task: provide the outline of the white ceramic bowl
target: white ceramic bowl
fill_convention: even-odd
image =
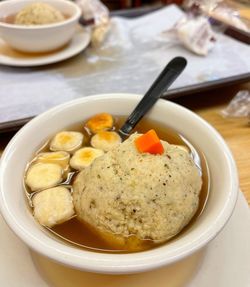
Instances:
[[[206,122],[192,112],[176,104],[163,100],[159,100],[147,115],[148,118],[164,123],[183,135],[196,147],[203,152],[208,162],[211,178],[211,191],[204,211],[191,227],[174,240],[160,247],[144,252],[125,254],[107,254],[81,250],[58,241],[54,238],[48,236],[34,219],[27,205],[22,184],[25,167],[39,147],[57,132],[75,123],[80,122],[97,113],[105,111],[115,115],[128,115],[136,105],[141,97],[137,95],[125,94],[111,94],[87,97],[69,102],[51,109],[32,120],[19,131],[11,141],[3,153],[0,171],[0,205],[2,214],[11,229],[30,247],[40,253],[56,261],[79,269],[103,273],[113,273],[118,274],[140,272],[160,267],[179,260],[193,253],[205,245],[219,233],[228,220],[235,206],[238,190],[238,180],[236,166],[230,151],[221,136]]]
[[[10,24],[0,21],[0,36],[13,48],[21,51],[34,53],[41,52],[46,52],[58,49],[70,41],[74,34],[81,12],[80,8],[72,2],[65,0],[39,0],[39,2],[47,3],[56,8],[64,14],[66,14],[70,17],[64,21],[56,23],[44,25],[37,25],[29,26]],[[4,19],[8,16],[17,14],[20,10],[29,4],[38,1],[34,0],[9,0],[0,2],[0,19]]]

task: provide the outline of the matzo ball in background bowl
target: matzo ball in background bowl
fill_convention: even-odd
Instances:
[[[78,269],[100,273],[121,274],[141,272],[158,268],[173,263],[193,253],[209,243],[222,229],[232,214],[236,202],[238,191],[238,178],[235,163],[230,151],[221,136],[206,122],[192,112],[176,104],[160,99],[146,116],[149,122],[158,122],[170,128],[188,140],[199,152],[203,153],[207,161],[210,177],[210,189],[209,196],[203,211],[191,225],[173,239],[155,248],[139,252],[129,253],[105,253],[78,248],[61,241],[48,234],[33,217],[28,207],[23,188],[23,179],[27,163],[31,160],[34,154],[45,141],[52,138],[55,134],[74,124],[84,121],[96,114],[106,112],[114,116],[129,115],[141,98],[139,95],[127,94],[109,94],[87,97],[69,102],[54,108],[38,116],[21,129],[11,141],[4,152],[1,163],[0,180],[0,205],[2,214],[11,229],[32,249],[60,263]]]
[[[0,3],[0,35],[8,45],[15,49],[20,51],[34,53],[49,52],[60,48],[68,43],[72,38],[75,32],[78,21],[81,15],[81,10],[74,2],[66,0],[8,0]]]

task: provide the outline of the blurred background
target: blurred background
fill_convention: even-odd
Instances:
[[[133,8],[145,6],[150,6],[155,5],[155,6],[172,4],[173,3],[174,3],[178,5],[186,4],[183,2],[189,2],[191,1],[179,0],[102,0],[103,3],[108,6],[109,9],[112,10],[128,9]],[[221,2],[229,5],[242,6],[250,6],[250,1],[248,0],[225,0],[219,1],[209,0],[211,1],[206,1],[211,3],[214,2]],[[249,12],[248,12],[246,16],[250,17]]]

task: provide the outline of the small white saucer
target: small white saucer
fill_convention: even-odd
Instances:
[[[201,250],[195,254],[177,263],[164,268],[139,274],[115,276],[89,273],[71,269],[53,262],[42,256],[29,250],[10,230],[0,215],[0,244],[1,248],[0,259],[0,278],[1,286],[15,287],[25,287],[29,286],[44,287],[79,287],[83,286],[94,287],[103,287],[107,286],[112,287],[177,287],[212,287],[233,287],[237,286],[244,287],[250,287],[250,281],[249,271],[250,261],[250,215],[249,208],[243,195],[240,192],[235,210],[230,220],[224,229],[206,248]]]
[[[90,30],[79,26],[75,34],[70,42],[65,46],[58,50],[49,53],[33,54],[24,53],[11,49],[0,37],[0,64],[4,65],[20,67],[25,67],[40,66],[54,63],[65,60],[76,55],[85,49],[88,45],[90,41]]]

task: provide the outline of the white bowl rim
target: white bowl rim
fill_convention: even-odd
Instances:
[[[60,0],[60,2],[73,7],[76,9],[73,15],[71,15],[68,19],[58,22],[49,24],[37,25],[23,25],[13,24],[7,23],[0,21],[0,27],[12,28],[18,30],[38,30],[54,28],[66,25],[69,23],[76,21],[81,16],[82,12],[79,6],[73,2],[72,2],[68,0]],[[4,2],[14,2],[13,4],[16,2],[21,2],[22,0],[6,0],[2,2],[0,2],[0,7],[6,3]],[[34,2],[38,2],[34,0],[27,1],[31,3]],[[41,3],[44,0],[40,0]],[[52,4],[54,0],[52,0],[51,3]],[[50,0],[47,1],[50,2]]]
[[[75,105],[89,101],[95,101],[105,99],[119,99],[124,96],[127,99],[140,99],[142,95],[133,94],[113,93],[111,94],[103,94],[95,95],[73,100],[55,107],[39,115],[28,123],[12,138],[2,155],[0,170],[0,210],[6,222],[15,233],[30,247],[39,253],[53,260],[72,267],[78,269],[94,272],[101,273],[121,274],[142,272],[155,269],[167,265],[184,258],[200,249],[216,236],[222,229],[229,219],[234,209],[237,200],[239,185],[236,166],[231,152],[220,135],[213,127],[200,117],[189,110],[177,104],[161,99],[155,105],[168,105],[184,112],[195,118],[205,126],[216,138],[219,143],[223,145],[226,158],[232,180],[229,196],[223,207],[222,211],[218,216],[216,223],[211,226],[198,238],[194,241],[190,242],[184,246],[176,254],[170,252],[170,256],[166,257],[162,252],[157,252],[157,248],[147,251],[135,253],[123,254],[115,254],[116,259],[114,260],[114,254],[98,253],[81,250],[72,254],[73,248],[64,244],[59,243],[64,246],[61,250],[45,244],[37,238],[32,236],[32,232],[25,230],[21,225],[17,224],[15,216],[11,213],[5,200],[2,183],[3,181],[4,173],[1,167],[3,161],[4,163],[24,132],[49,114],[55,113]]]

